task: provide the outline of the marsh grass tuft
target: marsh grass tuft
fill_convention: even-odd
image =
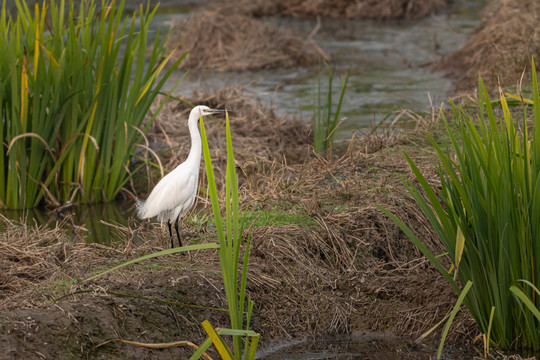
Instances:
[[[486,350],[491,342],[501,349],[540,349],[540,294],[538,290],[540,278],[540,242],[540,154],[540,102],[536,72],[533,62],[532,70],[533,86],[532,132],[528,128],[531,111],[529,102],[523,101],[520,115],[515,119],[502,92],[498,103],[491,102],[483,82],[479,80],[478,108],[477,119],[469,118],[463,109],[452,106],[460,127],[456,134],[444,120],[451,142],[450,151],[446,151],[430,137],[438,157],[437,171],[441,182],[440,188],[432,187],[409,156],[405,155],[419,185],[405,179],[405,186],[432,226],[453,264],[450,269],[446,269],[436,257],[397,216],[384,209],[381,209],[394,220],[451,285],[459,296],[465,291],[458,284],[473,284],[463,300],[484,336]]]
[[[336,129],[343,120],[340,116],[344,97],[346,90],[349,77],[349,73],[345,76],[341,78],[341,86],[338,101],[334,109],[333,94],[333,83],[335,76],[336,63],[331,67],[325,63],[325,66],[328,73],[328,78],[327,93],[323,94],[320,73],[317,79],[317,87],[314,102],[313,127],[314,145],[315,153],[321,153],[331,148]]]
[[[245,219],[240,212],[238,185],[229,118],[227,112],[226,117],[226,134],[227,154],[225,192],[225,219],[222,217],[210,152],[203,119],[200,119],[201,136],[203,145],[203,153],[208,184],[208,194],[211,201],[219,244],[218,254],[228,306],[231,329],[214,329],[208,321],[203,322],[203,326],[209,337],[199,348],[201,354],[213,343],[223,359],[254,359],[260,335],[250,330],[252,313],[254,304],[250,296],[246,296],[246,285],[249,260],[251,237],[251,231],[247,236],[244,250],[240,249],[244,236],[244,229]],[[233,339],[233,348],[229,348],[219,335],[231,335]],[[190,359],[198,359],[200,355],[198,351]],[[240,264],[241,255],[243,251],[243,260]]]
[[[152,45],[148,42],[149,23],[157,10],[142,7],[129,18],[124,16],[124,0],[103,1],[99,10],[93,1],[84,1],[77,10],[72,1],[44,1],[31,11],[25,0],[16,0],[16,18],[8,14],[4,0],[0,18],[0,137],[5,140],[0,148],[0,206],[6,208],[33,208],[43,201],[56,205],[69,201],[86,202],[112,201],[133,174],[128,167],[137,146],[148,127],[140,128],[152,103],[182,57],[167,70],[164,69],[172,54],[165,54],[164,42],[158,33]]]

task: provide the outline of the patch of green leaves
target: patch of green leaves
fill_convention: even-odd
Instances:
[[[334,136],[337,128],[343,119],[340,117],[344,96],[346,91],[349,78],[349,73],[345,76],[341,76],[341,84],[340,91],[337,103],[334,105],[333,96],[333,83],[335,76],[336,63],[331,67],[325,63],[325,65],[328,75],[328,81],[325,95],[321,82],[321,74],[317,79],[317,86],[314,103],[313,125],[314,145],[315,152],[320,153],[331,148]]]
[[[203,327],[208,334],[210,340],[218,350],[223,359],[254,359],[259,337],[259,335],[250,330],[252,313],[254,304],[249,295],[246,294],[247,269],[248,271],[251,237],[251,233],[248,234],[244,251],[241,247],[244,237],[244,225],[246,220],[240,210],[237,176],[233,150],[229,117],[227,112],[226,117],[226,129],[227,157],[225,191],[225,218],[221,214],[221,210],[212,162],[204,124],[201,116],[200,123],[204,160],[208,185],[208,194],[211,200],[219,247],[218,253],[228,308],[233,340],[233,347],[229,348],[227,344],[222,341],[218,331],[212,327],[208,321],[203,322]],[[210,346],[208,338],[198,350]],[[197,359],[203,354],[199,351],[189,359]],[[241,262],[241,252],[244,258]]]
[[[69,201],[88,203],[113,200],[134,173],[128,167],[139,142],[143,139],[144,133],[161,108],[160,106],[144,129],[140,129],[149,109],[174,69],[183,57],[166,69],[172,54],[165,54],[164,40],[158,33],[153,44],[148,41],[148,26],[156,11],[141,5],[139,11],[130,17],[124,17],[124,0],[108,0],[101,2],[101,11],[93,0],[81,2],[77,9],[72,0],[54,0],[37,3],[31,12],[25,0],[15,0],[16,10],[14,19],[6,10],[6,0],[3,0],[0,21],[0,137],[4,141],[0,147],[0,208],[31,208],[45,201],[56,205]]]
[[[437,170],[440,181],[440,187],[432,186],[409,156],[407,159],[417,181],[405,180],[405,186],[426,217],[445,248],[453,266],[447,270],[413,232],[395,215],[383,209],[408,236],[453,287],[474,318],[487,343],[492,341],[502,349],[540,349],[540,298],[538,290],[540,282],[540,186],[540,100],[536,70],[533,63],[532,100],[521,102],[521,112],[511,111],[505,96],[502,92],[497,102],[491,101],[481,78],[479,82],[478,110],[475,118],[469,117],[462,108],[452,105],[458,128],[457,134],[444,118],[450,143],[447,149],[428,136],[438,156]],[[533,128],[530,134],[527,125],[531,104],[533,108]],[[459,287],[458,283],[467,284],[467,294]]]

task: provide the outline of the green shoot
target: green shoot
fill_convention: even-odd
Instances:
[[[328,78],[327,93],[323,100],[321,80],[320,73],[317,79],[317,91],[315,99],[315,103],[313,119],[314,149],[316,153],[321,153],[331,148],[335,134],[337,128],[343,119],[340,118],[343,101],[349,78],[349,72],[345,77],[341,76],[341,88],[338,102],[335,109],[332,98],[333,90],[332,85],[335,74],[336,62],[331,69],[325,62],[325,66],[328,73]]]

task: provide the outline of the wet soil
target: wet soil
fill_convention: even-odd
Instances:
[[[267,221],[254,226],[248,280],[248,291],[255,303],[252,328],[262,334],[260,348],[291,341],[366,332],[382,332],[412,340],[445,316],[455,300],[452,290],[428,264],[405,236],[373,204],[380,204],[396,212],[438,253],[442,251],[424,219],[404,192],[399,178],[410,174],[403,157],[395,155],[405,149],[421,163],[430,181],[432,152],[421,149],[428,144],[421,135],[412,132],[392,139],[364,138],[354,142],[346,153],[335,152],[328,158],[311,155],[302,162],[289,164],[255,156],[238,161],[239,175],[242,179],[241,200],[243,209],[250,213],[269,213],[275,216],[302,215],[304,220]],[[48,230],[8,221],[0,238],[2,265],[0,276],[0,337],[1,359],[70,359],[187,358],[194,350],[182,346],[160,349],[147,349],[115,341],[121,339],[146,343],[162,343],[187,340],[199,345],[205,337],[200,323],[207,318],[215,326],[228,326],[227,314],[187,305],[220,308],[226,307],[216,251],[194,251],[188,256],[169,256],[126,267],[89,282],[82,280],[122,262],[166,247],[169,242],[167,230],[154,223],[141,223],[132,219],[127,226],[119,226],[124,240],[112,247],[76,241],[61,228]],[[207,200],[201,195],[198,209],[184,225],[182,235],[187,243],[215,241],[215,228],[211,225]],[[449,341],[465,343],[474,337],[475,327],[467,314],[460,313]],[[297,148],[304,151],[308,144]]]

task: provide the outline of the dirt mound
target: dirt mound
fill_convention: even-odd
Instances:
[[[385,20],[394,19],[416,19],[435,14],[447,8],[450,0],[327,0],[276,0],[272,1],[256,0],[237,0],[224,4],[219,2],[218,7],[224,6],[227,11],[257,16],[285,15],[303,17],[314,17],[318,16],[336,18],[365,19]]]
[[[489,7],[496,9],[488,14],[467,41],[463,47],[448,56],[435,65],[436,69],[445,71],[451,78],[455,79],[455,86],[458,91],[469,91],[475,89],[478,83],[478,74],[482,77],[489,91],[496,91],[499,84],[504,87],[515,85],[520,78],[524,70],[530,68],[532,58],[534,55],[537,68],[540,64],[540,28],[538,24],[540,16],[540,2],[533,0],[522,0],[516,1],[500,0]],[[524,83],[529,83],[527,78]]]
[[[216,12],[197,13],[188,19],[176,22],[167,43],[167,47],[171,49],[177,49],[177,56],[183,55],[187,50],[189,53],[179,66],[184,69],[205,69],[219,71],[265,69],[278,67],[283,68],[294,66],[305,66],[316,63],[320,55],[327,59],[329,57],[319,49],[311,39],[304,39],[288,31],[276,28],[253,18],[235,13]]]

